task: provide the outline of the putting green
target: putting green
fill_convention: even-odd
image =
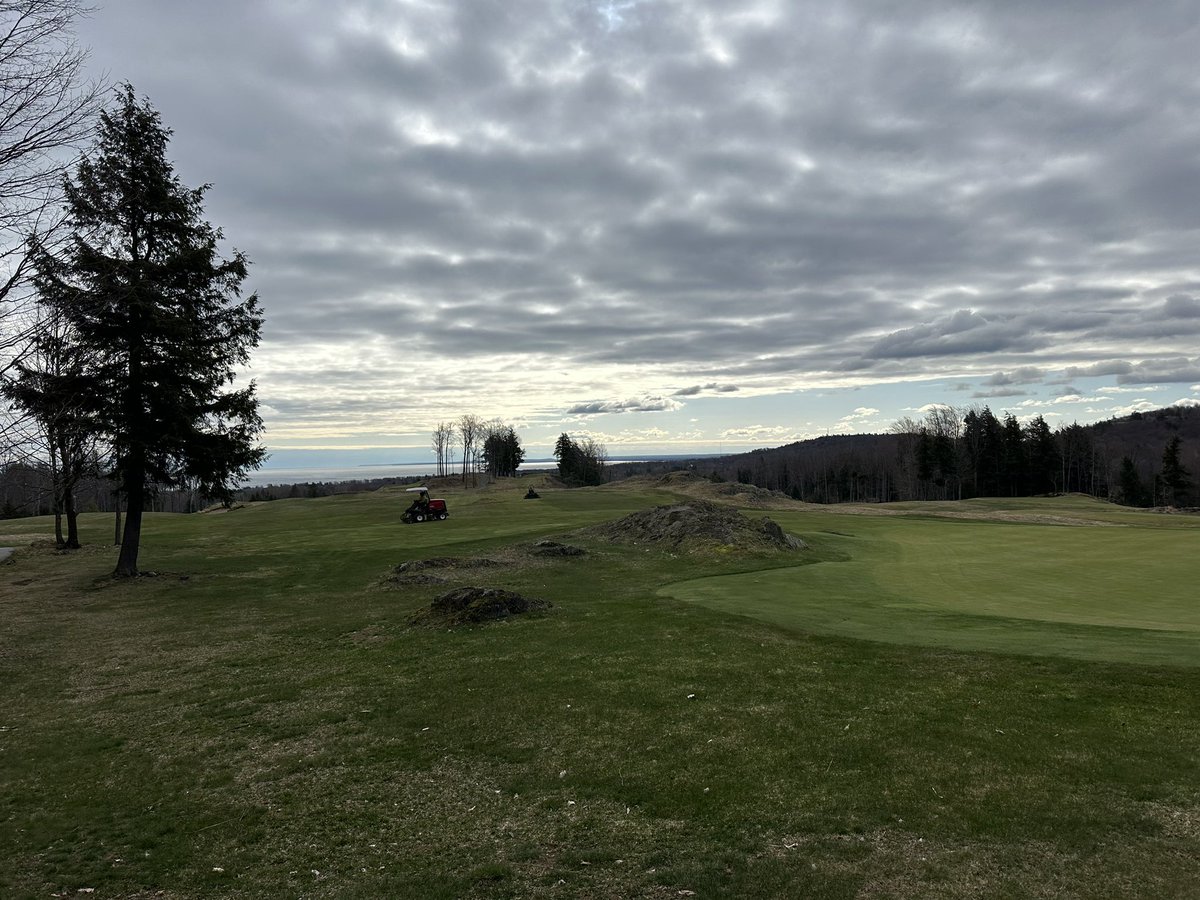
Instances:
[[[777,517],[786,530],[801,534],[813,547],[807,565],[698,579],[668,585],[659,594],[801,630],[899,643],[1134,662],[1200,666],[1200,530],[1188,519],[1164,528],[1161,516],[1141,524],[1069,526],[1028,522],[959,520],[922,517],[803,514]]]

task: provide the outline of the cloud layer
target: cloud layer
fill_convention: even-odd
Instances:
[[[697,396],[733,396],[966,375],[979,378],[978,396],[1005,396],[1045,377],[1113,374],[1122,385],[1197,381],[1200,334],[1200,83],[1194,75],[1199,22],[1187,4],[919,3],[734,3],[700,0],[506,0],[166,4],[131,0],[101,7],[82,32],[97,64],[149,95],[177,134],[171,149],[188,183],[213,182],[208,213],[250,257],[269,320],[255,372],[278,434],[425,433],[433,421],[472,409],[554,427],[575,415],[676,410]]]

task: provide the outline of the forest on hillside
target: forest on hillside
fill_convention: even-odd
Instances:
[[[1040,415],[1022,425],[1011,413],[999,418],[987,407],[962,410],[939,405],[920,420],[901,419],[885,434],[834,435],[725,457],[687,462],[683,466],[718,480],[742,482],[785,493],[802,501],[821,503],[964,499],[981,496],[1007,497],[1069,492],[1080,492],[1134,506],[1192,506],[1199,502],[1193,477],[1200,473],[1200,407],[1173,407],[1085,425],[1071,424],[1052,429]],[[682,465],[678,462],[615,465],[614,477],[663,472]]]

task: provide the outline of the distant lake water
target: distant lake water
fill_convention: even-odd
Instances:
[[[254,487],[268,485],[326,482],[327,483],[388,478],[433,477],[436,470],[435,463],[403,463],[387,465],[371,465],[332,467],[265,468],[250,473],[243,486]],[[555,469],[557,464],[554,459],[525,461],[519,468],[521,473],[538,470]],[[609,460],[609,464],[642,461],[637,459],[622,459]]]

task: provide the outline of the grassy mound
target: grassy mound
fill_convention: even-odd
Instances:
[[[651,544],[675,551],[698,551],[718,546],[756,552],[800,550],[805,546],[801,540],[784,532],[777,523],[766,517],[754,522],[730,507],[704,500],[693,500],[685,503],[661,506],[633,513],[621,519],[587,529],[590,535],[621,544]]]
[[[496,588],[472,586],[457,588],[435,598],[428,609],[413,619],[416,624],[456,625],[473,624],[502,620],[518,615],[547,610],[553,606],[550,602],[539,598],[530,598],[512,591]]]
[[[737,482],[714,481],[695,472],[675,471],[660,475],[634,476],[606,487],[615,490],[637,490],[649,492],[666,491],[673,495],[733,504],[741,508],[772,509],[795,509],[810,506],[780,491],[764,489],[754,485]]]

